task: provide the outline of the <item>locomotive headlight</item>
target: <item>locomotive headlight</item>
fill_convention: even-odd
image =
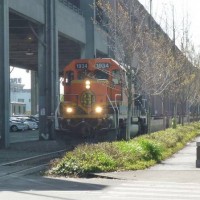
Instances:
[[[71,107],[67,107],[66,110],[67,113],[72,113],[73,112],[73,108]]]
[[[86,80],[85,85],[86,89],[90,89],[90,81],[88,80]]]
[[[95,108],[95,112],[98,113],[102,113],[103,109],[102,107],[98,106]]]

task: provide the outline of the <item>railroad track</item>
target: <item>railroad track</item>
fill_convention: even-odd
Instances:
[[[30,174],[38,172],[47,168],[49,164],[50,161],[55,158],[61,157],[65,153],[71,149],[64,149],[62,150],[56,151],[42,154],[18,160],[0,164],[0,180],[2,180],[18,176]]]
[[[39,172],[44,170],[48,167],[51,160],[57,158],[61,157],[65,153],[74,149],[77,145],[89,142],[83,139],[77,139],[72,137],[68,137],[66,138],[61,138],[61,142],[66,141],[65,143],[65,147],[61,150],[49,152],[47,153],[39,154],[35,156],[25,158],[13,161],[0,164],[0,181],[10,178],[19,176],[24,175],[26,175]]]

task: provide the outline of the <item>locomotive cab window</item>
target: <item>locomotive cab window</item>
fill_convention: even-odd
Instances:
[[[65,83],[68,85],[70,85],[72,80],[74,80],[74,72],[73,71],[70,71],[66,72],[65,78],[66,76],[65,81]]]
[[[85,75],[83,71],[79,71],[78,74],[78,80],[83,80],[85,76]]]
[[[92,71],[86,70],[81,70],[83,71],[79,71],[78,74],[78,80],[83,80],[87,78],[94,79],[95,77],[94,73]]]
[[[116,85],[120,84],[120,71],[118,70],[113,70],[112,73],[112,82]]]
[[[95,74],[96,79],[108,79],[109,77],[108,72],[106,71],[97,70],[96,69]]]

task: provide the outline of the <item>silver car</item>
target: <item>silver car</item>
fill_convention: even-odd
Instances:
[[[29,130],[39,129],[38,128],[38,124],[34,121],[32,121],[28,119],[25,119],[24,118],[23,123],[27,125]]]
[[[28,129],[28,126],[25,124],[19,121],[15,120],[9,120],[9,125],[10,131],[15,132],[20,131],[18,130],[22,130],[23,131]]]
[[[28,117],[24,116],[25,117],[17,117],[17,119],[21,121],[23,123],[27,125],[29,130],[33,130],[38,129],[38,123],[37,125],[36,121],[32,120]]]

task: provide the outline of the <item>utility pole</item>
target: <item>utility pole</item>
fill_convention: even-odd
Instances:
[[[126,135],[126,139],[127,141],[130,140],[131,122],[132,113],[133,109],[133,96],[132,91],[133,85],[132,81],[133,75],[133,68],[132,70],[133,64],[133,55],[130,55],[134,52],[129,52],[128,66],[129,65],[131,65],[127,67],[128,81],[128,102],[127,119],[127,124]],[[135,38],[135,23],[134,19],[135,11],[135,0],[130,0],[129,3],[129,10],[130,22],[129,27],[131,32],[130,37],[130,41],[133,41]]]
[[[152,0],[150,0],[150,16],[152,16]]]
[[[148,133],[152,132],[151,131],[151,107],[150,102],[151,104],[151,98],[152,98],[150,94],[148,96],[148,101],[147,106],[148,104],[147,113],[147,125]],[[152,33],[152,0],[150,0],[149,4],[150,3],[149,7],[150,9],[149,24],[150,33]],[[151,52],[150,50],[149,61],[149,68],[153,67],[152,66]]]
[[[152,0],[150,0],[149,5],[149,11],[150,15],[149,20],[149,26],[151,30],[152,22],[151,24],[152,20],[151,22],[152,14]]]
[[[173,37],[174,49],[175,51],[175,26],[174,13],[174,6],[173,4],[172,10],[173,24]],[[174,53],[175,53],[175,52],[174,51]]]
[[[172,18],[173,22],[172,20],[173,30],[173,53],[174,61],[176,56],[175,53],[175,41],[176,43],[175,38],[175,27],[174,12],[174,4],[172,7]],[[174,118],[176,124],[177,112],[177,101],[175,95],[174,98],[174,114],[173,118]]]
[[[95,34],[96,28],[96,0],[93,0],[93,11],[94,25],[94,58],[96,58],[96,40],[95,42],[96,38],[96,32]]]

